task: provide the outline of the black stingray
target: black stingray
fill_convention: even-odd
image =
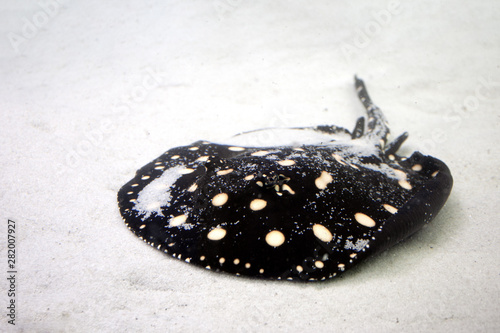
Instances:
[[[407,137],[406,132],[388,144],[389,129],[381,110],[372,103],[362,81],[356,77],[355,84],[358,95],[367,112],[367,117],[359,118],[352,132],[337,126],[322,126],[292,129],[296,132],[321,134],[324,139],[314,144],[300,144],[258,147],[245,147],[199,141],[187,146],[172,148],[139,170],[134,178],[122,187],[118,194],[120,212],[128,228],[147,243],[179,259],[214,270],[241,275],[278,279],[318,281],[335,276],[371,255],[379,252],[406,238],[433,219],[449,196],[453,181],[448,167],[438,159],[415,152],[408,158],[397,156],[396,152]]]

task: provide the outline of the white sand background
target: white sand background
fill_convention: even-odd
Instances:
[[[500,330],[499,128],[500,124],[500,4],[497,0],[473,1],[285,1],[199,0],[171,1],[19,0],[0,3],[0,221],[0,286],[0,331],[39,332],[308,332],[492,332]],[[333,123],[351,129],[363,110],[352,87],[355,72],[364,79],[375,102],[385,111],[394,135],[407,131],[411,134],[400,153],[407,155],[418,150],[446,161],[455,179],[454,189],[445,207],[434,221],[411,238],[330,282],[309,284],[261,281],[218,274],[177,261],[143,243],[124,226],[117,207],[116,191],[135,174],[136,170],[168,149],[201,139],[218,140],[242,131],[271,126],[304,126]],[[7,219],[16,221],[17,251],[16,327],[7,324]]]

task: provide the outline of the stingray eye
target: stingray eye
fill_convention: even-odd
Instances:
[[[367,119],[359,118],[353,132],[334,125],[305,128],[294,128],[291,144],[272,144],[265,146],[215,143],[199,141],[187,146],[173,148],[138,170],[136,176],[121,188],[118,194],[120,212],[128,228],[147,243],[176,258],[208,269],[235,274],[273,279],[319,281],[334,277],[375,253],[379,252],[404,239],[419,229],[439,212],[451,191],[452,178],[449,170],[443,162],[416,152],[408,158],[399,157],[396,152],[408,135],[404,134],[392,142],[387,142],[388,129],[386,120],[379,108],[372,103],[361,80],[356,78],[356,91],[367,112]]]

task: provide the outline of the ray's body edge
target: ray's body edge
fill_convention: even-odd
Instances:
[[[441,160],[428,156],[422,155],[416,151],[412,157],[417,155],[419,159],[424,158],[430,158],[429,162],[434,164],[438,173],[426,183],[424,188],[413,196],[406,204],[399,209],[397,213],[387,220],[384,225],[384,230],[389,234],[393,234],[398,236],[387,239],[380,247],[377,252],[381,252],[409,237],[418,231],[426,224],[430,222],[439,212],[447,200],[451,192],[453,181],[450,170]]]
[[[173,148],[138,170],[135,177],[121,188],[117,195],[121,214],[128,228],[147,243],[179,259],[210,269],[234,274],[271,279],[281,279],[305,281],[320,281],[336,276],[370,256],[384,250],[405,239],[420,229],[438,213],[445,203],[451,191],[453,180],[448,167],[438,159],[415,152],[408,158],[401,158],[395,153],[406,137],[406,133],[387,145],[388,126],[381,112],[370,100],[361,80],[356,78],[357,91],[368,112],[367,131],[364,132],[364,121],[358,121],[352,135],[353,141],[362,138],[377,147],[384,164],[390,164],[389,157],[410,177],[409,181],[413,181],[411,168],[417,165],[422,169],[418,187],[393,214],[384,220],[377,220],[377,230],[373,230],[361,237],[361,232],[353,232],[354,239],[370,239],[363,248],[347,252],[347,244],[353,244],[354,240],[349,243],[341,237],[343,243],[339,246],[330,244],[339,236],[331,221],[304,223],[299,233],[311,232],[313,225],[326,225],[334,235],[334,239],[328,242],[312,237],[309,243],[295,241],[298,245],[304,247],[304,258],[297,258],[296,249],[290,252],[290,258],[286,258],[286,252],[281,251],[279,257],[272,257],[277,253],[273,247],[259,238],[261,248],[250,258],[231,257],[231,245],[234,252],[247,254],[247,251],[237,251],[238,244],[223,238],[224,246],[207,249],[213,242],[206,240],[207,234],[222,224],[226,233],[225,221],[216,221],[218,210],[203,213],[205,217],[210,217],[213,221],[205,221],[202,215],[200,224],[194,223],[190,230],[184,230],[178,234],[189,235],[186,239],[176,238],[171,226],[173,214],[169,216],[160,216],[153,214],[145,219],[134,212],[134,205],[139,193],[132,191],[133,187],[145,188],[150,182],[162,176],[163,169],[157,170],[158,166],[165,166],[167,171],[171,166],[166,161],[166,156],[177,156],[175,152],[206,146],[213,147],[212,156],[222,160],[214,170],[221,173],[231,160],[236,161],[244,155],[273,149],[279,150],[285,147],[242,147],[243,152],[229,151],[230,145],[219,145],[200,140],[188,146]],[[318,126],[314,130],[325,132],[351,132],[335,126]],[[200,165],[196,172],[205,173],[212,167],[212,157],[206,157],[206,165]],[[341,169],[347,164],[357,169],[363,168],[362,163],[350,165],[346,160],[337,160]],[[274,226],[270,230],[280,230],[287,238],[291,235]],[[135,199],[130,199],[130,192],[136,193]],[[294,199],[289,193],[285,193],[288,199]],[[377,187],[375,183],[367,183],[367,185]],[[374,204],[367,201],[367,206]],[[364,199],[358,198],[362,204]],[[261,260],[262,267],[258,266]]]

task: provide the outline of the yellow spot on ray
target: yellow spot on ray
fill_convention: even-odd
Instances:
[[[184,214],[176,216],[171,219],[170,218],[169,225],[172,226],[179,226],[183,224],[187,221],[187,215]]]
[[[209,157],[210,156],[202,156],[198,158],[194,161],[202,162],[204,162],[208,161]]]
[[[320,268],[324,268],[324,263],[321,261],[317,261],[314,263],[316,267],[322,269]]]
[[[190,168],[187,168],[179,170],[179,174],[183,174],[183,175],[192,173],[193,171],[194,173],[194,169]]]
[[[285,184],[282,186],[284,191],[288,191],[289,193],[293,195],[294,193],[295,195],[295,191],[293,191],[289,185]]]
[[[233,147],[228,147],[228,150],[237,152],[239,151],[243,151],[246,149],[242,147],[238,147],[232,146]]]
[[[220,193],[216,195],[212,198],[212,204],[215,206],[221,206],[225,204],[228,200],[228,195],[225,193]]]
[[[355,216],[355,220],[362,225],[368,227],[374,227],[376,224],[374,220],[372,218],[365,214],[361,213],[356,213]]]
[[[322,171],[320,177],[316,178],[315,183],[316,187],[321,190],[325,189],[329,183],[333,181],[333,177],[328,173],[326,171]]]
[[[274,230],[273,230],[266,235],[265,239],[268,245],[275,247],[277,247],[281,245],[285,242],[285,236],[280,231]]]
[[[282,166],[291,166],[295,164],[295,161],[291,160],[284,160],[282,161],[278,161],[278,165],[279,164]]]
[[[416,164],[412,166],[412,170],[414,171],[418,171],[417,172],[422,170],[422,165],[418,164]]]
[[[222,176],[222,175],[226,175],[234,171],[233,169],[227,169],[225,170],[221,170],[217,172],[217,175]]]
[[[250,202],[250,209],[254,211],[258,211],[261,210],[267,206],[267,202],[265,200],[261,199],[255,199]]]
[[[271,152],[267,151],[261,150],[262,151],[258,151],[251,153],[251,156],[255,156],[259,157],[264,156],[270,153]]]
[[[388,204],[383,204],[383,206],[386,210],[392,214],[393,214],[397,213],[398,209]]]
[[[319,224],[315,224],[312,228],[315,236],[322,241],[326,243],[330,242],[333,238],[333,236],[331,232],[325,227],[324,226]]]
[[[208,240],[217,241],[222,239],[226,236],[226,232],[227,233],[225,229],[219,227],[212,229],[207,235]]]
[[[411,190],[412,189],[412,185],[406,180],[399,180],[398,183],[401,187],[407,190]]]

